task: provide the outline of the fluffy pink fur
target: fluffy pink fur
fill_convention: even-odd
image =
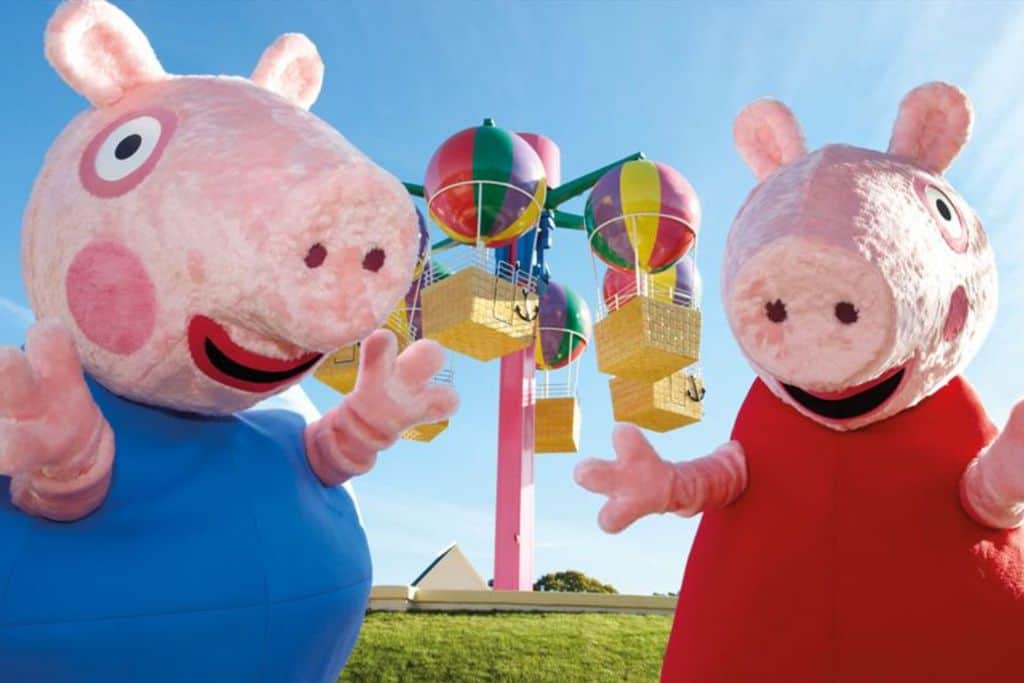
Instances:
[[[737,148],[759,180],[733,222],[727,241],[721,289],[729,325],[749,362],[773,394],[807,417],[835,430],[856,430],[915,406],[962,372],[981,346],[996,313],[997,281],[993,253],[978,217],[941,175],[967,141],[973,120],[967,95],[954,86],[931,82],[912,91],[901,104],[888,154],[837,144],[806,154],[799,126],[788,108],[773,100],[758,100],[741,111],[734,128]],[[580,485],[611,496],[598,521],[605,530],[619,530],[639,516],[686,505],[668,505],[668,464],[660,460],[637,432],[616,432],[616,462],[586,461],[576,470]],[[963,478],[962,495],[966,507],[981,523],[1004,529],[1024,522],[1024,405],[1019,403],[1002,435],[971,464]],[[906,371],[900,387],[878,408],[853,419],[832,420],[802,407],[783,386],[789,384],[822,396],[852,391],[901,367]],[[737,461],[719,456],[721,490],[739,495]],[[699,491],[708,471],[678,469],[672,487],[686,480]],[[853,305],[858,319],[845,323],[837,315],[837,303]],[[774,302],[785,303],[785,320],[771,320],[765,306]],[[935,196],[945,196],[947,217],[935,208]]]
[[[416,425],[441,421],[454,413],[459,402],[453,387],[431,383],[431,379],[443,368],[444,356],[441,346],[430,340],[417,341],[398,357],[396,337],[388,331],[380,330],[370,335],[361,345],[360,364],[356,388],[342,404],[308,427],[306,431],[307,453],[313,470],[325,485],[335,486],[373,467],[378,452],[391,446],[404,431]]]
[[[114,104],[129,91],[145,84],[159,82],[167,77],[148,40],[131,19],[116,7],[102,0],[70,0],[58,8],[48,24],[45,34],[45,54],[53,67],[75,91],[87,98],[94,106],[101,107]]]
[[[889,153],[906,158],[934,173],[941,174],[946,170],[970,137],[973,113],[969,98],[960,88],[944,83],[933,82],[919,86],[906,95],[901,104],[889,146]]]
[[[241,77],[173,77],[132,89],[114,105],[88,111],[75,119],[51,147],[30,198],[23,229],[23,262],[29,296],[37,315],[64,319],[76,334],[84,368],[112,391],[134,400],[203,413],[229,413],[249,407],[265,397],[218,384],[196,369],[189,354],[186,332],[191,315],[209,316],[228,329],[234,342],[254,352],[274,358],[294,358],[311,351],[326,353],[359,340],[380,325],[407,288],[416,256],[416,220],[414,206],[400,182],[374,164],[321,119]],[[117,243],[135,255],[153,283],[159,312],[156,326],[140,349],[126,356],[92,341],[74,321],[66,291],[70,264],[96,242]],[[78,166],[84,150],[113,123],[157,111],[177,119],[159,160],[138,185],[125,194],[99,198],[81,182]],[[373,247],[385,249],[385,264],[377,273],[362,269],[362,259]],[[307,268],[304,257],[315,243],[328,250],[322,267]],[[94,3],[70,7],[93,12]]]
[[[751,103],[741,111],[734,124],[734,136],[738,150],[746,162],[754,171],[759,180],[763,179],[780,166],[806,154],[804,138],[800,127],[790,109],[777,100],[766,98]]]
[[[189,345],[190,323],[199,319],[221,331],[233,352],[277,368],[358,342],[380,326],[408,287],[417,254],[418,232],[415,208],[401,183],[364,156],[331,127],[307,111],[319,92],[323,68],[313,43],[299,35],[284,35],[264,55],[252,78],[165,75],[142,32],[119,10],[100,0],[74,0],[59,7],[46,31],[46,53],[60,76],[97,106],[70,122],[49,150],[24,216],[22,258],[26,287],[39,323],[30,331],[27,351],[0,349],[0,473],[11,475],[14,502],[30,513],[63,520],[80,518],[101,503],[109,485],[115,437],[92,400],[82,377],[83,370],[115,393],[142,403],[204,414],[226,414],[245,409],[301,380],[301,375],[258,393],[204,371]],[[414,345],[395,362],[393,349],[385,344],[356,394],[312,431],[310,457],[326,483],[367,470],[376,452],[413,424],[444,419],[456,408],[453,392],[425,384],[440,366],[440,350],[431,344]],[[126,160],[112,151],[130,133],[143,140]],[[364,269],[362,260],[372,250],[384,250],[383,267]],[[327,254],[314,268],[305,261],[313,245]]]
[[[630,425],[619,425],[613,435],[613,443],[617,456],[615,461],[588,459],[578,463],[573,473],[577,483],[588,490],[609,496],[609,500],[599,512],[598,521],[601,528],[610,533],[618,533],[643,516],[670,512],[689,517],[706,510],[722,507],[736,499],[746,489],[747,473],[742,447],[736,442],[728,442],[707,456],[686,462],[670,463],[660,458],[640,430]]]
[[[14,348],[0,348],[0,460],[0,471],[12,477],[11,492],[13,503],[27,512],[59,520],[76,519],[95,509],[103,499],[109,486],[114,448],[112,430],[96,406],[84,381],[73,336],[60,321],[43,319],[29,330],[24,353]]]
[[[994,318],[997,290],[994,256],[979,220],[944,178],[895,156],[843,145],[830,145],[787,164],[754,189],[734,221],[728,237],[722,275],[723,302],[733,333],[752,366],[775,394],[808,417],[836,429],[855,429],[895,414],[918,403],[963,370],[979,348]],[[855,419],[834,422],[804,409],[780,386],[786,382],[814,392],[835,392],[873,380],[887,371],[909,363],[908,372],[898,392],[878,410]],[[969,237],[965,253],[950,248],[921,190],[925,187],[939,188],[948,198]],[[959,334],[949,339],[944,332],[956,288],[963,287],[968,301],[967,315]],[[836,303],[851,302],[860,314],[855,324],[843,325],[834,315]],[[765,316],[765,303],[783,300],[789,316],[780,324]]]
[[[324,66],[315,46],[305,35],[292,33],[280,36],[271,46],[266,49],[251,77],[253,82],[281,96],[304,109],[309,109],[319,96],[323,80]]]

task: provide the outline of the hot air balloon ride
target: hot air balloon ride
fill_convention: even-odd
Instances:
[[[588,344],[592,329],[590,311],[585,301],[574,291],[550,279],[541,289],[535,341],[535,361],[537,370],[543,373],[542,381],[538,382],[535,406],[535,452],[540,453],[570,453],[578,451],[581,425],[581,418],[577,391],[579,366],[577,362]],[[552,374],[564,375],[563,381],[552,381]]]
[[[647,160],[629,161],[606,172],[595,185],[586,203],[584,219],[593,258],[608,267],[601,288],[601,297],[595,335],[599,370],[616,377],[654,383],[698,361],[701,320],[687,268],[694,260],[683,261],[696,244],[701,212],[698,197],[689,182],[670,166]]]
[[[695,259],[701,207],[692,186],[676,170],[636,153],[563,182],[560,151],[554,141],[538,133],[513,133],[486,119],[482,125],[460,131],[439,145],[428,164],[422,184],[403,183],[410,194],[425,201],[423,228],[431,221],[445,234],[424,257],[424,239],[410,290],[385,325],[402,339],[432,338],[456,353],[484,362],[500,358],[493,588],[500,590],[532,589],[533,525],[531,500],[535,454],[578,451],[582,419],[577,391],[581,355],[594,337],[600,370],[613,375],[612,402],[616,417],[655,429],[672,429],[699,418],[703,387],[696,364],[700,335],[699,280]],[[585,300],[551,276],[545,253],[552,248],[556,229],[587,235],[599,291],[597,325],[593,325]],[[351,367],[347,390],[355,384],[359,349],[343,349],[327,360],[316,375],[326,378],[331,364]],[[448,425],[418,425],[402,437],[428,441]],[[588,193],[584,214],[572,213],[561,208]],[[434,381],[452,381],[450,365]]]
[[[423,294],[423,334],[452,350],[486,362],[530,346],[536,312],[535,277],[526,269],[494,257],[493,249],[510,245],[537,224],[545,204],[547,181],[543,162],[528,142],[515,133],[501,128],[488,119],[483,125],[458,132],[440,145],[428,164],[423,190],[430,217],[452,241],[470,248],[453,250],[449,263],[450,277],[425,283]]]

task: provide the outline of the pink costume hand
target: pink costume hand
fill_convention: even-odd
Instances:
[[[435,342],[426,340],[417,341],[396,358],[397,344],[395,336],[389,331],[377,330],[361,344],[359,370],[356,388],[341,405],[307,427],[306,434],[307,457],[315,473],[326,486],[335,486],[354,476],[367,472],[374,464],[378,452],[389,447],[408,429],[417,425],[441,421],[450,417],[457,409],[458,397],[453,387],[431,383],[432,378],[443,368],[444,356],[442,347]]]
[[[28,513],[59,521],[79,520],[100,506],[109,489],[114,453],[113,432],[94,401],[85,382],[73,336],[60,322],[45,319],[33,325],[27,335],[25,352],[12,348],[0,348],[0,473],[11,477],[10,490],[13,504]]]
[[[1011,529],[1020,526],[1024,520],[1024,400],[1014,407],[1003,431],[967,467],[961,481],[961,497],[966,511],[980,524],[999,529]]]
[[[743,450],[738,442],[732,441],[716,449],[712,454],[692,461],[670,463],[660,458],[639,429],[631,425],[619,425],[613,435],[613,445],[617,455],[615,462],[591,459],[580,462],[575,469],[574,478],[579,485],[590,491],[607,495],[609,499],[599,512],[598,523],[603,530],[610,533],[618,533],[643,516],[670,512],[689,517],[706,510],[727,505],[736,499],[746,487],[747,475]]]

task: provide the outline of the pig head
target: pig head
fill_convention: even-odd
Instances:
[[[200,413],[221,414],[242,410],[296,382],[328,352],[360,340],[381,324],[411,281],[417,249],[417,221],[414,206],[401,184],[351,145],[335,129],[307,111],[319,95],[324,68],[314,45],[301,34],[282,35],[263,55],[251,77],[173,76],[165,73],[145,36],[123,12],[101,0],[78,0],[57,10],[46,31],[46,56],[60,76],[94,106],[74,119],[53,143],[36,182],[24,217],[23,266],[28,294],[37,317],[57,317],[72,329],[85,371],[114,392],[140,402]]]
[[[970,101],[957,87],[933,82],[912,90],[902,102],[887,153],[834,144],[808,154],[799,126],[790,110],[775,100],[759,100],[746,107],[737,118],[734,132],[739,151],[760,180],[740,210],[730,230],[722,272],[722,291],[727,317],[738,344],[759,376],[780,399],[811,419],[837,430],[857,429],[916,405],[961,371],[977,351],[991,325],[996,307],[997,285],[993,254],[978,216],[942,175],[969,137],[972,118]]]

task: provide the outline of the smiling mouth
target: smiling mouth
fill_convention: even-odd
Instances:
[[[800,405],[811,412],[828,419],[843,420],[859,417],[869,413],[883,405],[899,388],[906,373],[905,366],[890,371],[867,383],[840,392],[830,393],[813,393],[790,384],[782,384],[787,393]]]
[[[210,318],[203,316],[195,316],[189,321],[188,332],[189,349],[194,363],[205,375],[218,382],[233,388],[254,393],[264,393],[273,390],[302,375],[314,366],[322,357],[321,353],[310,352],[293,359],[285,360],[261,355],[248,350],[233,342],[225,328]]]

